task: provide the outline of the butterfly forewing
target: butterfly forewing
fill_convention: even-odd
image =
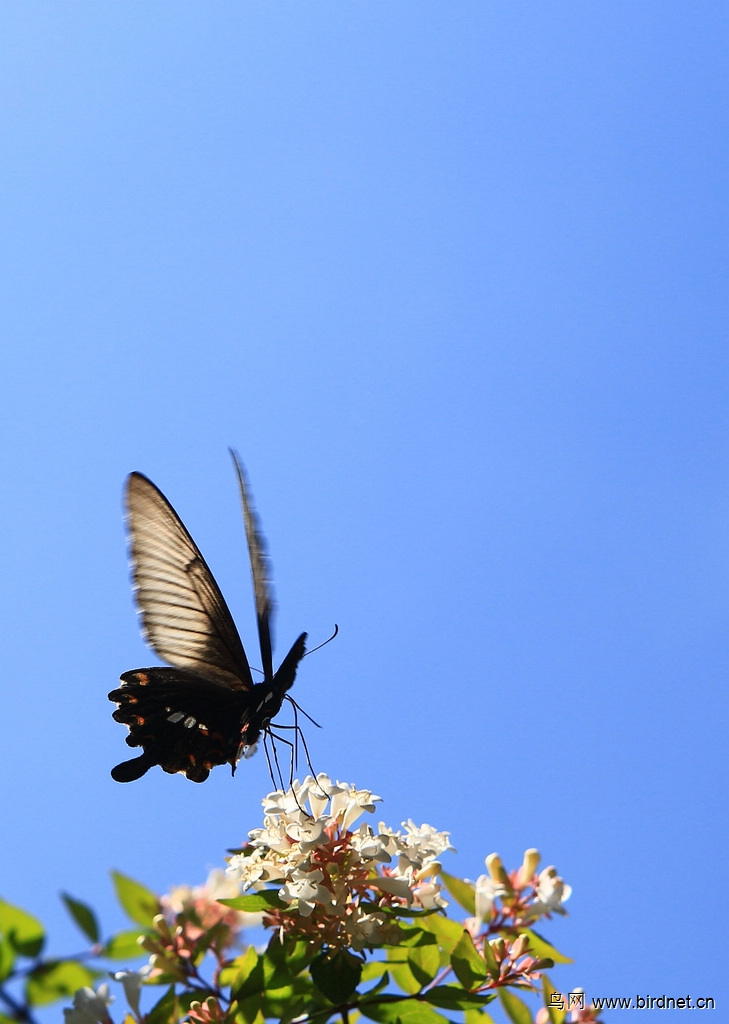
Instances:
[[[161,658],[177,667],[230,687],[250,689],[253,683],[246,655],[231,614],[216,582],[202,555],[181,520],[162,493],[143,474],[133,473],[128,480],[126,497],[135,590],[144,631],[150,644]]]
[[[243,514],[248,547],[253,585],[263,672],[265,681],[271,681],[273,677],[272,644],[272,626],[273,604],[271,578],[271,569],[261,528],[247,488],[245,471],[237,453],[231,450],[237,474],[243,510]]]

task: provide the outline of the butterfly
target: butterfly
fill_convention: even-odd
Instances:
[[[117,782],[133,782],[157,764],[167,773],[182,773],[193,782],[204,782],[214,766],[229,763],[234,774],[239,758],[251,755],[262,733],[264,737],[294,681],[299,663],[306,653],[306,632],[298,637],[274,674],[272,655],[272,601],[269,560],[240,459],[231,451],[238,479],[252,575],[263,675],[263,680],[255,684],[241,639],[222,593],[202,555],[182,521],[160,490],[144,475],[134,472],[127,479],[126,502],[133,584],[144,636],[157,654],[172,666],[137,669],[121,674],[121,686],[109,692],[109,699],[118,705],[112,717],[129,728],[127,745],[142,748],[141,755],[116,765],[110,773]]]

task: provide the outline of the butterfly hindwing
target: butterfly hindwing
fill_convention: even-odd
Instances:
[[[129,728],[128,745],[143,748],[142,756],[117,766],[111,774],[118,781],[129,781],[142,775],[151,765],[158,764],[168,773],[182,772],[192,781],[203,782],[213,766],[236,761],[240,742],[256,742],[258,735],[246,737],[254,691],[236,690],[211,680],[206,680],[171,668],[156,667],[125,672],[121,677],[122,685],[108,695],[119,705],[112,717]]]

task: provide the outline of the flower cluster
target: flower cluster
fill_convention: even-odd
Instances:
[[[140,938],[139,944],[150,954],[148,964],[136,972],[129,972],[128,978],[116,978],[124,983],[127,988],[133,976],[138,982],[167,983],[185,983],[196,976],[198,963],[206,953],[212,954],[220,969],[230,949],[238,940],[244,923],[254,923],[246,919],[254,917],[231,909],[219,901],[237,894],[238,886],[219,869],[214,869],[203,886],[179,886],[160,898],[159,903],[163,912],[154,917],[152,931]],[[259,923],[260,915],[255,915],[255,923]]]
[[[534,983],[539,980],[545,968],[553,965],[551,960],[545,960],[534,955],[530,949],[531,940],[527,934],[521,934],[515,939],[510,936],[501,937],[475,944],[480,948],[485,960],[492,967],[491,976],[485,988],[500,988],[507,986],[522,988],[535,988]]]
[[[237,895],[238,887],[220,868],[211,871],[204,885],[192,887],[184,885],[173,888],[170,893],[159,898],[168,925],[179,929],[190,941],[195,941],[203,933],[218,925],[223,945],[230,946],[234,944],[241,930],[245,926],[259,923],[258,916],[244,914],[228,908],[218,901]]]
[[[437,857],[451,846],[446,832],[439,832],[427,825],[417,826],[411,821],[402,824],[405,831],[394,831],[381,823],[376,831],[364,822],[354,829],[353,825],[364,811],[372,812],[379,797],[346,783],[333,783],[326,774],[295,782],[287,792],[276,791],[264,799],[264,827],[250,832],[248,847],[231,858],[226,872],[246,890],[261,890],[276,882],[282,907],[268,910],[263,922],[332,950],[348,947],[358,951],[395,940],[398,927],[394,914],[412,909],[437,909],[447,905],[436,877],[441,868]]]
[[[488,873],[479,877],[475,884],[475,916],[468,922],[469,930],[474,934],[485,924],[489,933],[494,934],[505,929],[515,932],[531,925],[539,918],[551,917],[552,913],[565,914],[563,904],[571,894],[571,887],[558,876],[555,868],[550,866],[537,873],[540,857],[539,852],[532,848],[525,852],[523,862],[519,869],[510,873],[506,872],[498,855],[494,853],[485,858]]]
[[[368,791],[319,775],[265,797],[263,827],[250,831],[248,845],[231,856],[226,872],[214,871],[202,887],[180,886],[161,898],[136,881],[114,873],[119,898],[138,926],[136,942],[150,957],[141,969],[109,972],[123,988],[129,1009],[125,1022],[178,1024],[181,1012],[191,1024],[222,1024],[229,1020],[312,1019],[333,1005],[343,1021],[362,1006],[370,1016],[396,1013],[407,1019],[448,1020],[440,1010],[481,1014],[498,991],[512,1019],[548,1024],[558,994],[545,972],[565,957],[533,929],[538,920],[562,913],[571,891],[553,866],[539,869],[539,851],[527,849],[520,868],[508,873],[495,853],[486,858],[487,872],[474,883],[445,873],[438,858],[451,847],[448,833],[409,820],[398,830],[359,822],[363,812],[373,812],[379,798]],[[111,1024],[109,985],[89,986],[99,974],[69,960],[70,977],[88,979],[64,1013],[67,1024]],[[69,898],[72,913],[98,951],[103,946],[91,908]],[[274,932],[266,948],[240,944],[241,928],[256,921]],[[465,925],[446,916],[443,886],[470,916]],[[541,989],[545,1006],[533,1018],[526,1004],[514,993]],[[573,1022],[599,1022],[596,1008],[565,1006]],[[148,1015],[140,1010],[140,994],[164,989]],[[109,950],[130,945],[127,932],[106,943]],[[47,969],[43,963],[30,966],[29,978]],[[365,957],[365,950],[377,950],[374,958]]]

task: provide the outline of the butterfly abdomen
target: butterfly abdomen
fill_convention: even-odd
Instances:
[[[295,641],[272,680],[259,683],[254,685],[250,694],[251,700],[251,708],[247,723],[243,730],[243,741],[247,744],[253,744],[259,739],[261,732],[266,730],[279,711],[287,692],[294,682],[298,666],[305,653],[306,633],[302,633]]]

